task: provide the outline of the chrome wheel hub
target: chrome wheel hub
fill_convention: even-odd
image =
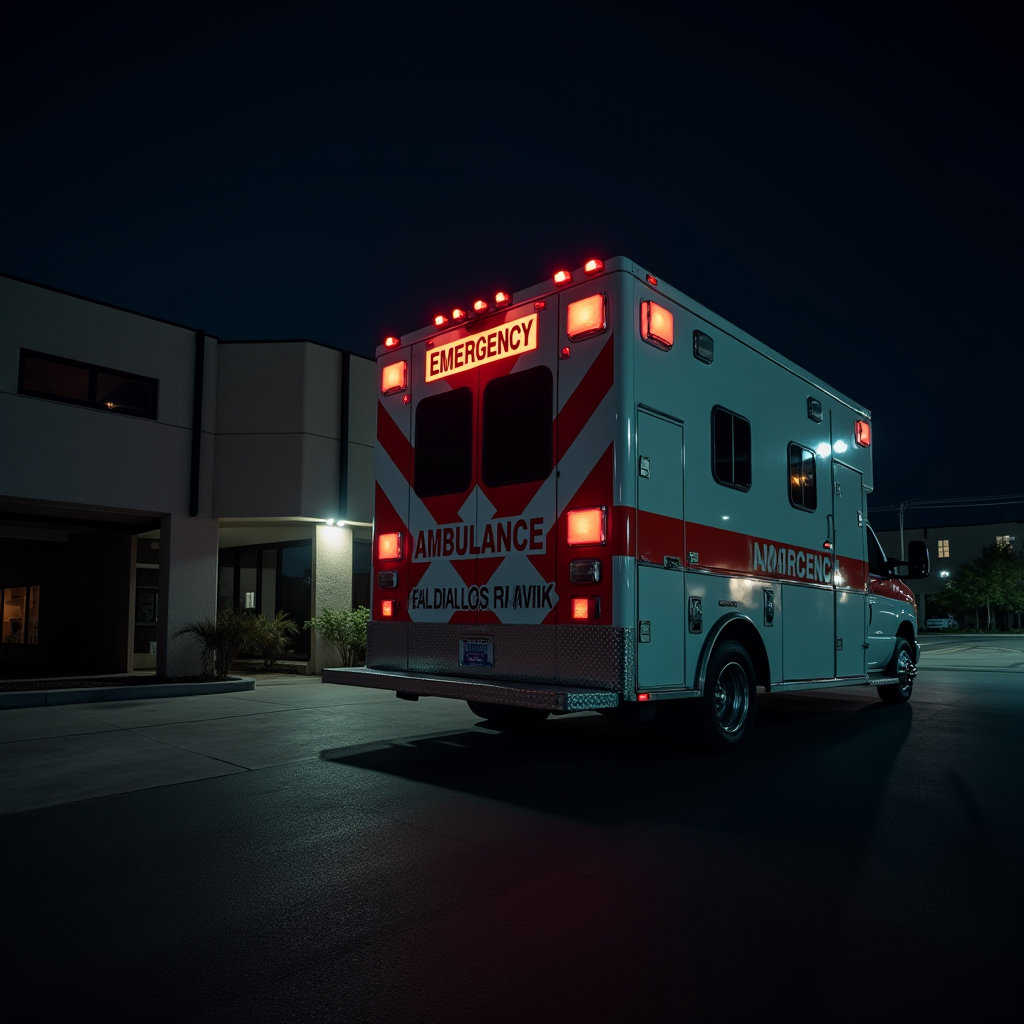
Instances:
[[[723,667],[716,681],[713,694],[715,716],[721,730],[729,734],[734,734],[741,730],[749,713],[750,691],[747,676],[742,666],[732,661]]]

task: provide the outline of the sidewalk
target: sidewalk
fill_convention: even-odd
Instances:
[[[12,813],[88,799],[189,782],[320,758],[325,751],[454,729],[471,728],[478,722],[463,702],[427,699],[415,703],[397,700],[391,692],[322,683],[318,677],[260,675],[249,690],[163,700],[127,700],[59,706],[30,707],[0,712],[0,775],[6,782],[0,789],[0,813]]]

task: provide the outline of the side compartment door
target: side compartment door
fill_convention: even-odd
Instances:
[[[866,636],[865,627],[867,575],[865,534],[866,530],[863,503],[862,477],[860,473],[841,463],[832,463],[835,566],[833,572],[836,631],[836,677],[863,676],[865,672]]]
[[[641,690],[686,687],[684,659],[685,623],[683,562],[685,551],[683,500],[683,426],[679,422],[640,408],[637,417],[637,570],[638,620],[637,689]]]

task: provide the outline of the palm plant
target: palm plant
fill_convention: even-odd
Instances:
[[[216,619],[196,620],[188,623],[176,632],[175,637],[190,635],[202,648],[201,652],[203,675],[215,679],[225,679],[243,646],[250,646],[254,638],[254,617],[239,614],[229,609],[219,611]]]

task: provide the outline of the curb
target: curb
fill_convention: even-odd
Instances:
[[[0,694],[0,710],[85,703],[174,697],[246,691],[255,690],[255,678],[244,678],[219,682],[173,683],[78,688],[31,691],[14,691]]]

